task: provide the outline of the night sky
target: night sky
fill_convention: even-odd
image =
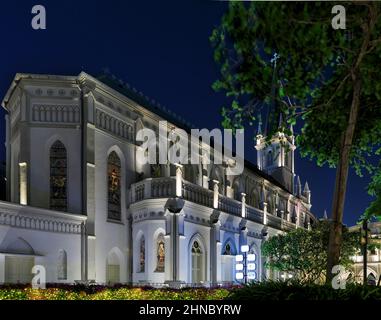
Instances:
[[[223,94],[214,92],[211,88],[212,82],[218,78],[218,70],[213,60],[213,51],[208,40],[212,30],[219,22],[222,15],[227,8],[227,3],[220,1],[82,1],[38,1],[9,1],[2,3],[0,25],[1,42],[0,59],[0,97],[4,96],[16,72],[76,75],[82,70],[95,76],[101,73],[104,68],[108,68],[112,73],[191,122],[198,128],[211,128],[220,127],[221,118],[219,110],[227,101]],[[319,168],[312,162],[302,159],[298,155],[296,162],[296,173],[300,175],[303,186],[307,178],[312,194],[312,210],[317,217],[322,217],[325,208],[330,213],[331,203],[334,186],[335,169]],[[348,225],[353,225],[371,200],[365,189],[369,179],[357,177],[351,170],[347,192],[344,221]],[[47,12],[47,30],[36,31],[31,28],[31,8],[38,3],[44,5]],[[245,157],[256,164],[256,152],[250,132],[247,131]],[[4,110],[0,110],[0,141],[5,141]],[[0,161],[5,159],[5,150],[1,142]]]

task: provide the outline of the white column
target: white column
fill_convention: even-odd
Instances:
[[[245,193],[241,193],[241,214],[242,218],[245,218],[246,216],[246,195]]]
[[[263,202],[263,225],[267,225],[267,203],[265,202]]]
[[[28,203],[27,198],[28,192],[27,187],[28,183],[27,178],[27,163],[25,162],[21,162],[23,163],[19,163],[19,180],[20,178],[19,186],[20,204],[23,205],[27,205]]]
[[[218,207],[218,200],[219,192],[218,187],[219,181],[215,180],[211,181],[213,182],[213,208],[217,209]]]
[[[182,165],[180,164],[175,164],[176,166],[176,196],[178,197],[182,197]]]

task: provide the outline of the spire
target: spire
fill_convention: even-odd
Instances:
[[[277,104],[276,97],[278,89],[277,68],[277,61],[280,57],[279,54],[275,53],[274,54],[270,62],[273,64],[273,72],[271,88],[270,104],[267,109],[267,113],[265,127],[265,135],[268,135],[274,128],[274,126],[277,126],[278,116],[280,112],[279,108]]]
[[[308,182],[306,181],[304,188],[303,193],[305,193],[305,194],[310,192],[309,185],[308,187]]]
[[[296,193],[299,197],[301,195],[302,191],[301,183],[299,175],[297,176],[296,189]]]
[[[257,136],[262,135],[262,118],[260,113],[259,115],[259,119],[258,123]]]
[[[279,119],[278,128],[281,128],[283,124],[283,116],[281,111],[279,114]]]
[[[326,220],[328,219],[327,212],[325,209],[324,212],[323,219]]]

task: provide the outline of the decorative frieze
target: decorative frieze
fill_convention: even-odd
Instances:
[[[132,125],[127,123],[112,116],[96,108],[96,126],[99,128],[117,136],[121,138],[126,139],[131,142],[134,142],[134,129]]]
[[[32,108],[32,121],[36,122],[59,123],[80,123],[80,108],[75,105],[55,105],[35,104]]]
[[[62,233],[81,234],[81,224],[79,223],[66,222],[61,220],[55,220],[51,218],[42,218],[34,216],[29,216],[21,215],[16,212],[0,212],[0,225],[5,225],[13,227],[29,229],[45,231]]]

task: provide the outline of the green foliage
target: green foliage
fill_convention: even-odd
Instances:
[[[244,300],[267,301],[296,300],[312,300],[316,301],[321,300],[329,300],[333,301],[342,300],[381,300],[381,287],[365,286],[359,284],[347,283],[346,289],[334,290],[331,285],[304,284],[297,282],[272,282],[253,283],[242,288],[238,288],[232,291],[227,298],[233,300]]]
[[[375,199],[366,210],[362,218],[370,219],[373,217],[377,217],[380,221],[381,219],[381,171],[380,168],[372,178],[372,180],[368,187],[368,192],[371,196],[375,197]]]
[[[295,230],[284,234],[277,235],[272,237],[263,244],[262,251],[263,256],[267,259],[266,266],[275,270],[293,273],[301,283],[310,282],[322,281],[325,277],[327,261],[327,250],[329,238],[329,221],[320,221],[312,227],[312,231],[301,228]],[[347,268],[351,266],[353,262],[350,257],[354,255],[359,248],[359,233],[351,233],[345,228],[343,231],[343,243],[341,253],[340,264]]]
[[[231,289],[225,288],[186,288],[177,290],[173,289],[159,289],[136,287],[103,287],[95,286],[94,288],[88,287],[79,288],[78,286],[50,287],[43,289],[33,289],[29,287],[22,288],[9,286],[0,288],[0,300],[221,300],[227,297]]]
[[[350,163],[360,177],[365,172],[374,173],[375,169],[370,159],[380,155],[374,150],[380,150],[381,134],[381,74],[377,67],[381,58],[381,3],[371,2],[341,2],[346,9],[347,30],[334,30],[331,25],[333,3],[325,2],[252,2],[248,3],[236,2],[230,3],[229,9],[222,18],[220,25],[213,30],[210,40],[214,49],[214,59],[220,67],[220,78],[212,85],[215,90],[224,92],[231,102],[231,106],[222,110],[223,126],[230,128],[245,127],[258,121],[259,115],[267,112],[270,107],[269,98],[271,92],[273,69],[271,58],[275,52],[280,56],[277,62],[277,66],[279,94],[275,97],[289,124],[300,122],[301,132],[295,132],[296,140],[302,155],[316,161],[318,165],[336,166],[341,152],[341,138],[348,125],[349,112],[353,101],[354,78],[361,79],[360,106],[349,158]],[[377,200],[368,211],[378,211],[381,200]],[[274,132],[269,132],[269,139]],[[374,16],[374,23],[370,22]]]

